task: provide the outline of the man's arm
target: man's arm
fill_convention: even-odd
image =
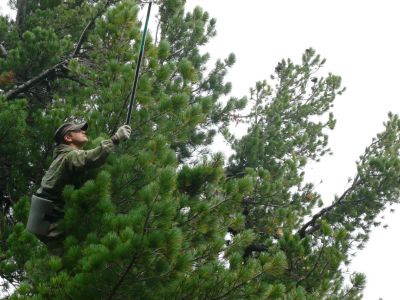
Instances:
[[[115,146],[111,139],[107,140],[103,140],[99,146],[93,149],[89,150],[75,150],[70,152],[67,157],[67,166],[70,171],[80,171],[86,169],[90,169],[99,167],[104,164],[108,155],[113,151]]]
[[[71,171],[79,171],[85,169],[97,168],[98,167],[105,163],[107,157],[114,149],[115,145],[120,143],[120,142],[128,139],[131,133],[131,129],[129,125],[124,125],[119,128],[115,134],[110,139],[102,141],[100,145],[94,149],[88,150],[75,150],[68,154],[67,159],[68,169]]]

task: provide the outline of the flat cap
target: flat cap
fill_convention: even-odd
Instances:
[[[54,137],[56,143],[59,144],[63,141],[64,136],[69,132],[78,130],[82,130],[86,131],[88,127],[88,123],[86,122],[78,124],[70,123],[65,123],[60,126],[60,128],[59,126],[55,132]]]

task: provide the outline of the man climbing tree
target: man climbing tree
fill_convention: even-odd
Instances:
[[[41,182],[41,186],[32,198],[31,208],[27,226],[30,231],[38,235],[43,242],[48,243],[56,241],[58,242],[63,239],[60,223],[62,221],[64,213],[64,202],[62,196],[62,190],[67,185],[72,185],[77,188],[81,187],[88,178],[88,171],[102,165],[116,144],[129,138],[131,130],[129,125],[121,126],[115,134],[109,140],[103,140],[99,146],[91,150],[83,150],[84,145],[88,142],[86,131],[88,127],[88,123],[75,124],[73,123],[65,123],[58,128],[55,133],[54,138],[57,145],[54,150],[53,156],[54,160],[45,174]]]

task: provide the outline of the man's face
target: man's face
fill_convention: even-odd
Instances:
[[[64,137],[65,141],[69,144],[78,148],[82,148],[88,140],[86,133],[86,131],[82,130],[74,130],[76,131],[71,131],[67,133]]]

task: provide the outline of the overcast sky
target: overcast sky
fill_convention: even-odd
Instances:
[[[400,52],[399,32],[400,27],[399,6],[395,0],[382,0],[378,1],[364,0],[279,0],[272,1],[258,0],[237,1],[232,0],[187,0],[187,6],[192,9],[197,5],[201,6],[217,19],[217,35],[205,50],[209,52],[213,59],[226,57],[231,52],[236,53],[237,61],[227,79],[233,83],[232,95],[240,97],[248,94],[248,90],[258,80],[268,79],[278,61],[286,57],[299,62],[302,54],[306,48],[312,47],[328,60],[324,70],[342,76],[343,84],[347,89],[344,95],[337,98],[334,111],[338,120],[336,128],[330,135],[330,146],[334,153],[333,157],[326,157],[321,163],[312,166],[307,179],[317,182],[324,180],[318,187],[327,204],[332,200],[335,194],[341,194],[346,188],[347,178],[355,174],[355,162],[378,131],[382,131],[388,112],[400,113],[399,88]],[[352,264],[352,270],[364,272],[367,276],[367,286],[364,299],[370,300],[375,299],[395,300],[399,299],[397,270],[400,270],[400,210],[392,214],[385,214],[385,224],[389,225],[389,229],[375,229],[365,249],[358,253]],[[4,5],[9,1],[0,0],[0,13],[4,13]]]

